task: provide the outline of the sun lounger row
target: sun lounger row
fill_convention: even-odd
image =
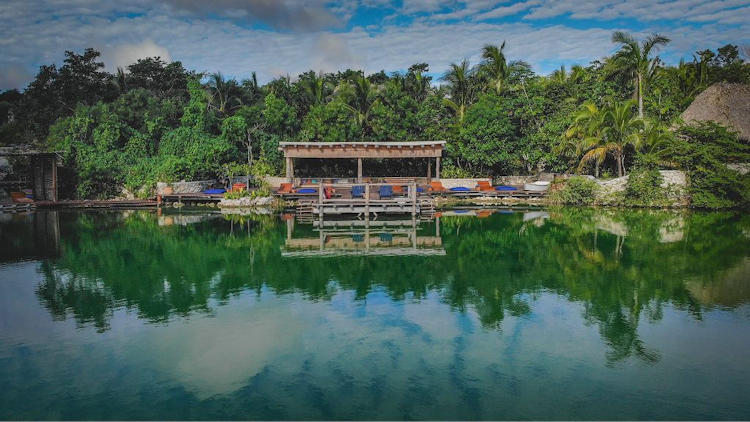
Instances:
[[[489,181],[478,181],[474,188],[460,186],[445,188],[440,181],[433,181],[426,187],[416,186],[417,193],[426,193],[432,195],[479,196],[511,195],[515,192],[522,193],[542,193],[549,189],[549,182],[536,182],[528,183],[521,187],[506,185],[491,185]],[[408,186],[399,184],[377,185],[373,191],[382,199],[388,199],[397,196],[406,196],[409,192]],[[280,187],[276,192],[281,195],[300,196],[318,196],[318,187],[302,187],[294,188],[293,183],[282,183]],[[350,192],[352,198],[365,198],[365,185],[353,185]],[[327,186],[324,189],[324,194],[327,199],[337,195],[333,187]]]

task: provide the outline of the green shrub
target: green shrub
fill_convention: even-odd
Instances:
[[[676,138],[662,150],[662,157],[687,171],[690,183],[689,190],[694,208],[715,208],[748,207],[750,203],[750,174],[743,175],[728,168],[725,164],[750,162],[750,142],[738,138],[737,134],[720,125],[710,122],[679,127]]]
[[[250,194],[248,191],[243,189],[244,190],[239,190],[229,191],[224,194],[224,198],[227,199],[239,199],[250,196]]]
[[[649,207],[650,206],[665,206],[669,205],[669,198],[665,189],[661,186],[663,182],[663,177],[659,171],[655,168],[649,168],[642,167],[632,170],[628,177],[626,186],[624,199],[626,205],[641,206]]]
[[[554,195],[554,199],[558,202],[573,205],[591,205],[594,201],[599,187],[595,181],[584,177],[574,176],[569,179],[563,188]]]
[[[441,177],[446,178],[469,178],[473,175],[467,170],[451,165],[446,165],[441,172]]]

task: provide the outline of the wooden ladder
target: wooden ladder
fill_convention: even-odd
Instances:
[[[304,200],[298,200],[295,212],[295,218],[297,222],[304,223],[313,223],[313,205],[316,201]]]
[[[432,199],[420,199],[418,203],[419,207],[419,212],[421,217],[430,219],[434,218],[435,212],[436,212],[434,200]]]

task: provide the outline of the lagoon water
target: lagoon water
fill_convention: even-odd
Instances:
[[[0,419],[750,419],[750,214],[570,209],[519,212],[456,210],[431,221],[396,220],[301,223],[289,215],[231,217],[207,212],[40,212],[0,217]]]

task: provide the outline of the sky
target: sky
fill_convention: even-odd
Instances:
[[[187,69],[219,73],[242,80],[255,71],[261,84],[283,74],[293,77],[308,70],[329,71],[357,68],[369,73],[403,71],[413,63],[428,62],[431,74],[440,75],[452,63],[467,59],[473,64],[479,62],[482,45],[506,43],[506,55],[510,60],[521,59],[529,62],[537,73],[547,74],[562,65],[587,64],[616,50],[610,39],[613,31],[622,30],[641,38],[657,31],[673,41],[659,53],[667,63],[678,63],[680,56],[690,60],[695,50],[722,46],[728,43],[750,46],[750,0],[523,0],[519,1],[477,0],[351,0],[335,2],[314,0],[0,0],[0,89],[24,88],[42,64],[61,64],[66,50],[81,52],[89,46],[100,51],[107,70],[113,71],[144,57],[159,56],[166,60],[180,60]]]

